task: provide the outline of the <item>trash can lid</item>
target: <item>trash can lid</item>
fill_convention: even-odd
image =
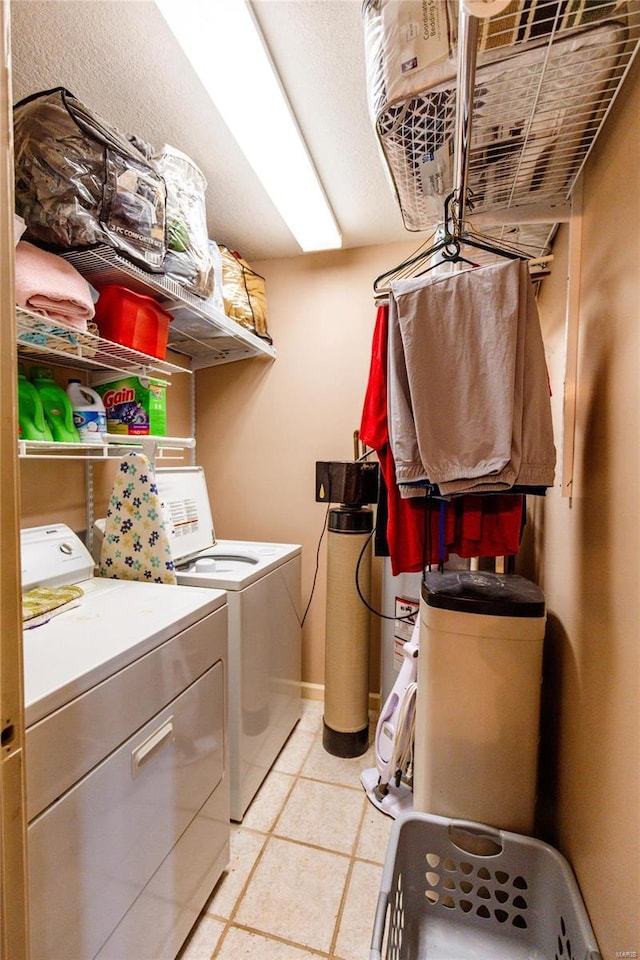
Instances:
[[[534,583],[520,576],[478,571],[445,571],[441,572],[425,572],[422,587],[422,597],[429,606],[481,615],[536,618],[545,616],[545,599],[542,590]]]

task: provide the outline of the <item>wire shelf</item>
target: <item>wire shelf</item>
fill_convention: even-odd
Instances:
[[[103,245],[89,250],[68,252],[63,255],[90,283],[99,288],[109,284],[123,285],[134,292],[154,297],[173,317],[169,330],[168,348],[174,351],[192,358],[192,369],[258,356],[275,358],[276,352],[272,345],[238,323],[215,309],[210,303],[195,296],[165,275],[148,273],[123,258],[110,247]]]
[[[640,0],[594,0],[586,5],[558,0],[514,0],[500,16],[480,19],[469,157],[468,184],[472,200],[471,215],[494,216],[496,225],[525,220],[528,208],[535,204],[537,224],[546,206],[546,232],[534,231],[541,244],[538,254],[546,253],[556,222],[553,209],[565,205],[640,45]],[[369,0],[365,6],[365,32],[368,49],[368,83],[370,107],[378,138],[394,185],[406,229],[414,231],[430,230],[442,219],[443,201],[453,188],[453,158],[456,106],[455,57],[420,71],[421,89],[410,89],[410,80],[392,76],[393,56],[400,60],[399,40],[385,23],[385,0]],[[446,9],[450,43],[455,48],[457,6],[442,4],[441,17]],[[424,82],[428,73],[434,83]]]
[[[159,437],[150,435],[130,436],[110,434],[103,434],[100,441],[93,443],[69,443],[53,441],[18,440],[18,454],[21,459],[56,459],[92,461],[120,457],[127,451],[144,451],[151,459],[182,459],[182,450],[195,448],[195,440],[191,438]]]
[[[134,373],[143,376],[160,375],[169,376],[173,373],[189,373],[183,367],[147,355],[104,339],[88,331],[83,333],[73,326],[61,323],[18,307],[16,311],[17,333],[17,347],[19,356],[28,360],[46,361],[48,365],[63,366],[91,370],[113,370],[126,374]]]

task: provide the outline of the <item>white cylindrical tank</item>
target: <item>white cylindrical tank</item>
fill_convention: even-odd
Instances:
[[[342,757],[356,757],[366,752],[368,745],[368,724],[370,613],[358,594],[356,583],[356,569],[361,592],[365,598],[370,598],[371,576],[371,533],[373,529],[373,513],[368,507],[341,507],[330,510],[328,524],[324,710],[323,744],[328,753]]]
[[[546,620],[544,595],[536,585],[519,576],[479,572],[450,572],[425,574],[422,592],[414,768],[414,809],[438,815],[478,821],[525,835],[534,829],[543,642]]]

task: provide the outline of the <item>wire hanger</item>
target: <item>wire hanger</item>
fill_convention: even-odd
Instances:
[[[473,266],[480,265],[462,256],[462,247],[471,247],[502,258],[526,260],[530,260],[529,254],[512,245],[475,231],[467,223],[452,216],[451,208],[456,199],[454,191],[444,200],[444,222],[426,242],[439,238],[424,249],[419,249],[395,267],[377,277],[373,285],[374,294],[379,297],[388,293],[390,283],[394,280],[420,276],[441,263],[446,261],[454,263],[463,262]],[[440,252],[441,258],[421,271],[420,267]],[[469,196],[466,203],[472,210],[472,202]]]
[[[389,286],[394,280],[421,275],[443,261],[471,263],[461,255],[461,247],[470,247],[503,258],[524,260],[540,263],[548,261],[552,257],[536,257],[531,261],[530,256],[514,246],[473,230],[465,220],[465,214],[473,209],[472,195],[468,187],[468,173],[472,139],[472,122],[475,93],[475,82],[479,17],[469,10],[467,0],[458,0],[458,45],[455,124],[453,140],[453,154],[454,164],[453,177],[454,189],[444,200],[444,224],[438,229],[436,242],[414,254],[397,266],[376,278],[373,287],[375,297],[379,300],[388,295]],[[441,259],[421,270],[423,265],[438,253],[442,253]]]
[[[452,237],[441,250],[441,259],[431,264],[424,269],[412,274],[417,277],[421,276],[445,262],[458,263],[464,263],[473,268],[475,268],[481,265],[463,256],[461,252],[461,242],[456,238]]]

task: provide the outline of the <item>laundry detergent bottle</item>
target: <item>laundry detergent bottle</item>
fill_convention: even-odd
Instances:
[[[105,406],[99,394],[89,387],[85,386],[77,379],[70,379],[67,388],[67,392],[73,411],[73,421],[82,442],[103,442],[103,436],[107,431],[107,424]]]
[[[53,441],[53,437],[49,426],[46,420],[41,399],[36,387],[27,379],[23,367],[19,364],[18,371],[18,413],[19,439],[28,440]]]
[[[80,437],[73,421],[73,412],[70,400],[65,390],[55,383],[51,370],[45,367],[41,368],[32,368],[30,374],[32,382],[38,392],[43,407],[46,420],[50,428],[54,441],[72,443],[80,443]]]

